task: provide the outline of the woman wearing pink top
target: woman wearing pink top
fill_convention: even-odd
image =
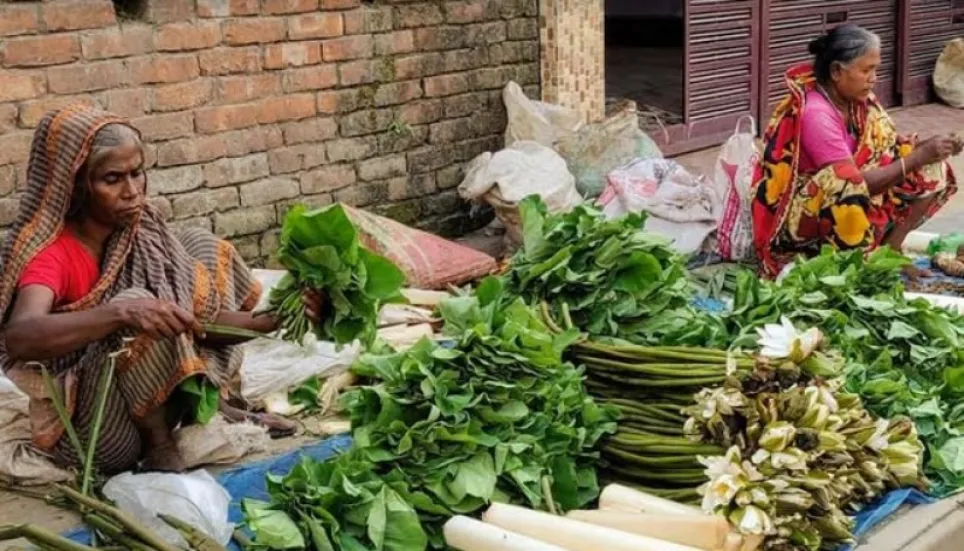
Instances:
[[[873,94],[880,62],[880,40],[875,34],[854,25],[841,25],[809,44],[814,62],[789,69],[787,76],[789,95],[778,107],[764,135],[765,151],[756,171],[753,205],[754,240],[764,273],[774,277],[796,254],[815,255],[825,244],[842,249],[860,248],[869,250],[886,245],[900,250],[907,235],[937,211],[958,188],[947,158],[962,151],[962,142],[955,137],[941,136],[918,142],[916,137],[899,137],[893,123]]]

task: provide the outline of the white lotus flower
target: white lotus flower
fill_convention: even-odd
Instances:
[[[742,464],[743,471],[745,472],[747,477],[750,482],[759,482],[765,479],[764,475],[749,461],[743,461]]]
[[[755,452],[751,458],[752,463],[756,465],[760,465],[761,464],[770,458],[770,452],[762,448],[760,448]]]
[[[738,492],[747,485],[737,476],[726,474],[711,481],[703,487],[704,494],[702,504],[702,508],[705,512],[714,513],[718,507],[729,505]]]
[[[820,401],[829,408],[830,412],[833,413],[839,411],[839,405],[831,390],[831,389],[821,386],[817,388],[819,388],[819,393]]]
[[[738,446],[732,446],[724,456],[714,456],[710,457],[698,456],[698,461],[707,468],[703,471],[709,480],[714,480],[725,475],[739,476],[744,474],[740,464],[741,458]]]
[[[771,533],[774,529],[773,520],[763,510],[758,507],[751,505],[747,505],[735,514],[737,527],[740,533],[750,535],[763,535]]]
[[[794,426],[787,422],[781,421],[771,423],[765,428],[764,432],[759,439],[759,443],[761,447],[771,452],[777,452],[782,450],[789,446],[793,441],[796,435],[796,430]]]
[[[775,469],[798,470],[803,471],[807,470],[806,454],[800,450],[793,448],[787,450],[771,454],[770,459],[770,463]]]
[[[760,355],[774,359],[788,359],[796,363],[800,363],[807,358],[818,348],[822,341],[823,335],[817,328],[812,328],[803,333],[798,332],[790,320],[785,317],[781,317],[781,324],[769,324],[757,329],[759,337],[758,342],[761,348]]]
[[[889,441],[887,433],[889,426],[889,421],[886,419],[877,419],[875,426],[875,431],[865,445],[874,450],[879,452],[885,450],[889,445]]]

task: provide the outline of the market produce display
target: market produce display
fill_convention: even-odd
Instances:
[[[778,283],[762,281],[749,271],[729,275],[724,285],[733,293],[733,311],[719,315],[732,342],[745,341],[756,329],[785,315],[796,323],[817,327],[827,336],[830,346],[840,351],[847,361],[846,389],[860,396],[866,408],[876,415],[887,418],[902,415],[912,418],[927,449],[926,475],[932,480],[931,493],[940,497],[964,486],[964,349],[964,318],[957,312],[938,307],[923,299],[912,300],[905,297],[899,272],[910,260],[888,249],[880,249],[865,257],[859,252],[842,253],[826,250],[818,257],[800,262]],[[719,320],[714,320],[711,327],[719,328]]]
[[[309,211],[303,204],[295,206],[286,214],[281,231],[278,259],[288,272],[270,294],[268,310],[281,318],[284,339],[300,342],[308,331],[315,331],[319,338],[343,344],[359,339],[366,345],[374,340],[378,312],[381,304],[400,300],[400,292],[405,279],[403,272],[389,260],[371,252],[362,246],[357,232],[341,204]],[[322,325],[315,328],[305,314],[301,295],[306,287],[322,292],[325,300]]]
[[[247,503],[248,525],[256,535],[255,542],[270,549],[298,548],[310,540],[316,549],[412,551],[443,546],[441,525],[453,515],[475,513],[494,500],[558,512],[585,506],[597,497],[595,445],[602,437],[615,431],[616,411],[596,405],[583,388],[581,371],[561,358],[562,352],[577,336],[576,330],[556,334],[548,331],[540,317],[520,301],[503,302],[501,282],[493,278],[482,283],[474,296],[451,299],[440,305],[451,347],[425,340],[405,352],[365,355],[353,370],[372,384],[347,393],[344,403],[352,422],[353,448],[327,463],[306,460],[285,477],[269,480],[271,503]]]

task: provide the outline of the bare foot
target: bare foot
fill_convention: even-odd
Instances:
[[[180,473],[186,470],[187,466],[175,443],[172,441],[162,445],[154,447],[149,451],[142,465],[143,470],[150,471],[154,471]]]
[[[231,422],[239,422],[250,421],[256,424],[267,428],[270,436],[276,438],[294,435],[297,429],[297,424],[280,416],[268,413],[258,413],[246,411],[227,404],[222,400],[220,410],[227,420]]]

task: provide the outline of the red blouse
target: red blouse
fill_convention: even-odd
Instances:
[[[101,275],[98,263],[90,251],[68,230],[64,230],[51,244],[40,252],[29,262],[20,276],[19,286],[20,290],[29,285],[42,285],[54,291],[54,307],[60,307],[80,300],[92,290]]]

